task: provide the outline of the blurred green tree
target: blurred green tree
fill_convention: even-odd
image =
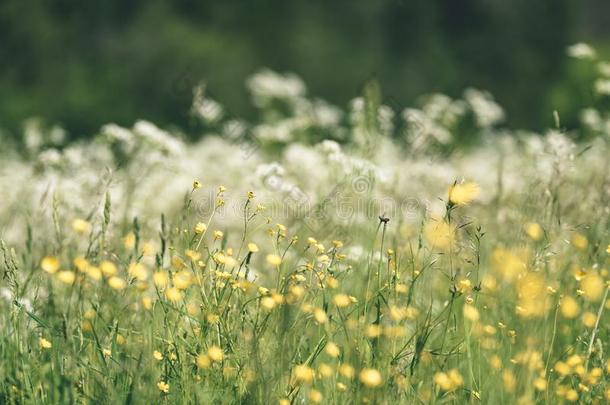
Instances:
[[[512,125],[539,128],[549,125],[552,109],[550,91],[563,76],[564,50],[582,24],[581,11],[589,8],[568,0],[513,1],[465,0],[381,0],[372,2],[364,0],[274,0],[176,1],[146,0],[69,1],[3,0],[0,4],[0,126],[17,133],[23,119],[39,115],[49,122],[64,124],[72,138],[92,135],[106,121],[130,126],[136,118],[150,119],[161,125],[177,125],[187,129],[191,88],[205,78],[213,95],[235,114],[253,117],[244,87],[245,77],[262,67],[297,73],[303,77],[311,93],[341,105],[361,93],[362,85],[373,76],[379,80],[384,95],[400,106],[413,104],[417,96],[431,92],[444,92],[456,96],[468,85],[489,89],[506,108]]]

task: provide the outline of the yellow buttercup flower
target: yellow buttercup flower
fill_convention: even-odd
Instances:
[[[153,243],[151,242],[146,242],[142,244],[141,250],[143,255],[146,256],[154,256],[155,254],[155,248]]]
[[[92,227],[90,223],[88,221],[81,219],[74,219],[71,225],[73,230],[77,233],[82,234],[86,234],[90,232]]]
[[[209,357],[206,353],[201,353],[197,355],[196,360],[196,364],[198,368],[202,369],[206,369],[210,367],[211,363],[211,361]]]
[[[466,319],[472,322],[474,322],[478,321],[480,316],[479,312],[475,306],[469,304],[465,304],[463,308],[463,314]]]
[[[176,302],[181,300],[183,296],[182,292],[177,288],[175,287],[171,287],[173,288],[169,288],[166,292],[166,295],[167,299],[173,302]]]
[[[208,348],[208,350],[207,354],[210,359],[211,360],[215,362],[219,362],[223,360],[224,358],[224,353],[220,347],[216,346],[212,346]]]
[[[576,233],[572,235],[571,242],[572,245],[579,250],[584,250],[587,248],[588,244],[588,240],[585,235],[584,235],[580,233]]]
[[[313,380],[315,376],[314,370],[305,364],[294,366],[293,371],[293,376],[298,382],[310,384]]]
[[[548,308],[548,302],[545,301],[545,297],[547,293],[546,280],[541,272],[529,272],[521,277],[517,282],[516,289],[519,297],[519,301],[517,309],[517,313],[520,317],[527,318],[539,317],[543,316]]]
[[[323,324],[327,322],[328,318],[325,311],[324,310],[320,308],[316,308],[313,313],[314,317],[314,318],[319,324]]]
[[[534,380],[533,383],[534,386],[537,391],[545,391],[547,387],[547,384],[546,379],[539,377]]]
[[[83,257],[81,256],[77,256],[79,257],[74,258],[73,263],[76,268],[81,272],[87,272],[87,270],[90,266],[89,262]]]
[[[157,388],[162,392],[165,393],[169,393],[170,385],[167,383],[163,381],[159,381],[157,384]]]
[[[321,363],[318,367],[318,373],[320,377],[326,378],[330,378],[334,374],[334,370],[332,367],[325,363]]]
[[[92,278],[92,279],[97,281],[101,279],[102,277],[102,272],[99,267],[93,266],[88,266],[87,269],[87,275]]]
[[[456,230],[454,225],[448,223],[443,220],[430,220],[424,227],[423,234],[426,241],[433,249],[438,249],[443,251],[447,251],[454,246],[456,237],[455,236]]]
[[[197,261],[201,258],[201,254],[198,252],[193,250],[187,249],[185,252],[185,256],[186,256],[193,261]]]
[[[135,246],[135,240],[136,242],[135,234],[132,232],[131,232],[126,235],[125,235],[123,239],[124,247],[129,250],[134,248]]]
[[[369,325],[368,325],[365,332],[367,337],[372,338],[377,338],[382,335],[382,331],[383,331],[381,326],[377,324],[371,324]]]
[[[261,298],[260,303],[263,308],[269,311],[273,309],[276,305],[276,303],[274,299],[273,298],[269,296],[266,296]]]
[[[524,224],[524,230],[527,235],[534,241],[538,241],[542,238],[544,231],[538,223],[532,222]]]
[[[582,317],[582,321],[585,326],[590,329],[594,328],[595,325],[597,321],[597,316],[595,313],[591,312],[585,312]]]
[[[313,403],[318,403],[322,402],[323,398],[323,396],[321,392],[317,390],[313,389],[312,388],[309,392],[309,400]]]
[[[355,376],[355,371],[354,367],[349,364],[345,363],[342,363],[338,368],[338,370],[339,374],[346,378],[351,379]]]
[[[352,302],[349,296],[345,294],[338,294],[333,297],[333,302],[337,307],[342,308],[349,306]]]
[[[55,257],[51,256],[46,256],[41,260],[41,264],[40,265],[43,271],[44,271],[50,274],[54,274],[55,273],[59,270],[60,264],[59,260]]]
[[[145,281],[148,277],[148,271],[144,265],[140,263],[131,263],[129,266],[128,270],[128,274],[132,277],[140,281]]]
[[[127,284],[125,280],[119,277],[115,276],[114,276],[108,279],[108,285],[112,288],[116,290],[121,290],[125,288]]]
[[[266,258],[267,262],[271,264],[271,265],[278,266],[282,263],[282,258],[279,256],[275,254],[270,254],[266,256]]]
[[[76,276],[74,272],[70,271],[61,271],[57,273],[57,277],[60,282],[67,284],[73,284],[76,278]]]
[[[383,379],[381,374],[378,370],[370,368],[366,368],[361,371],[359,376],[361,381],[363,385],[370,388],[374,388],[378,387],[383,383]]]
[[[145,309],[148,310],[152,309],[153,305],[153,301],[150,297],[146,297],[146,296],[142,298],[142,304]]]
[[[572,296],[567,296],[562,299],[561,304],[561,311],[562,315],[566,318],[571,319],[575,318],[580,312],[580,306],[576,300]]]
[[[105,276],[110,277],[115,275],[119,272],[115,264],[109,261],[102,261],[99,266],[100,269]]]
[[[449,201],[456,205],[464,205],[468,204],[478,197],[480,189],[477,183],[471,182],[460,182],[462,183],[457,183],[450,187],[448,191]]]
[[[167,286],[169,282],[169,277],[167,272],[165,271],[158,271],[153,274],[153,281],[156,287],[160,288],[161,289]]]
[[[196,234],[202,234],[206,231],[207,227],[207,225],[206,224],[202,222],[199,222],[195,225],[194,230]]]
[[[182,270],[176,273],[175,273],[172,280],[175,288],[177,288],[181,290],[184,290],[188,288],[191,284],[193,280],[193,276],[192,273],[187,270]]]
[[[459,388],[463,385],[463,378],[459,372],[459,371],[455,369],[450,369],[447,373],[443,372],[439,372],[435,374],[433,379],[436,385],[437,385],[444,391],[453,391]]]
[[[339,356],[340,354],[340,350],[338,346],[333,342],[328,342],[325,347],[325,352],[331,357],[335,358]]]
[[[39,340],[39,346],[43,349],[49,349],[52,347],[52,343],[48,340],[42,337],[40,337]]]
[[[580,288],[583,292],[583,296],[586,300],[594,302],[598,302],[601,298],[604,292],[607,287],[605,282],[603,278],[596,273],[588,274],[581,279],[580,284]]]

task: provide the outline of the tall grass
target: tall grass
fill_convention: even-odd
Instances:
[[[213,119],[226,140],[210,137],[198,144],[189,144],[151,124],[139,121],[132,130],[108,125],[95,143],[15,152],[3,162],[0,183],[9,192],[0,213],[0,328],[0,404],[108,403],[378,403],[605,403],[610,402],[608,344],[610,237],[610,182],[607,133],[588,116],[589,141],[576,145],[560,126],[545,135],[514,133],[509,137],[497,126],[504,114],[487,94],[470,90],[461,101],[437,95],[420,109],[403,111],[405,138],[394,140],[396,119],[372,85],[351,105],[347,128],[333,107],[306,99],[298,79],[266,74],[249,84],[269,117],[235,138],[235,120],[213,103]],[[453,148],[449,138],[465,129],[475,132],[480,144],[465,150]],[[286,117],[269,105],[279,101],[292,110]],[[200,98],[195,105],[206,120],[211,115]],[[309,141],[311,132],[336,140]]]

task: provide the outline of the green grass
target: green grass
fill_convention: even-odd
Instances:
[[[0,174],[0,404],[188,404],[195,403],[454,404],[609,403],[609,378],[610,178],[608,116],[602,109],[584,110],[582,127],[566,132],[555,113],[556,128],[545,135],[502,129],[503,112],[488,93],[470,89],[457,101],[441,95],[430,96],[419,109],[396,110],[384,105],[378,86],[370,83],[346,112],[307,97],[296,79],[266,71],[253,80],[261,121],[251,125],[233,117],[198,90],[192,112],[213,133],[192,144],[143,120],[128,128],[107,124],[94,141],[68,144],[33,124],[26,128],[22,148],[1,151]]]
[[[103,403],[315,403],[559,403],[567,401],[603,403],[608,400],[608,278],[609,250],[607,205],[583,213],[576,209],[545,216],[557,201],[553,196],[532,200],[525,196],[509,196],[493,204],[478,204],[474,191],[466,191],[465,204],[456,206],[445,194],[446,207],[443,218],[427,218],[408,231],[399,229],[393,218],[371,218],[364,231],[349,235],[350,243],[363,245],[364,254],[356,260],[349,256],[347,243],[308,233],[295,222],[294,231],[269,218],[254,196],[243,196],[243,228],[241,233],[221,233],[223,220],[214,217],[224,202],[224,191],[218,191],[214,214],[203,219],[191,210],[191,200],[200,191],[194,188],[179,214],[163,220],[159,229],[145,229],[137,222],[115,224],[109,199],[101,213],[83,222],[65,223],[58,202],[49,219],[54,222],[55,236],[39,235],[33,226],[24,245],[2,246],[2,285],[11,296],[1,304],[0,321],[0,402],[8,404]],[[529,213],[523,216],[540,219],[540,226],[499,219],[498,213],[507,208]],[[126,281],[126,285],[108,281],[113,277]],[[591,192],[600,188],[581,186]]]

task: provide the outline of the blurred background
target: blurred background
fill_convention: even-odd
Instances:
[[[566,57],[565,48],[574,42],[587,41],[604,54],[610,45],[610,3],[606,0],[302,0],[265,0],[181,1],[133,0],[75,1],[4,0],[0,1],[0,126],[18,137],[24,119],[39,116],[47,123],[64,125],[71,139],[93,136],[108,121],[131,127],[136,119],[148,119],[161,126],[175,126],[189,133],[189,109],[193,87],[205,78],[211,95],[235,115],[253,119],[253,110],[244,85],[246,77],[264,66],[280,72],[294,72],[303,78],[311,94],[342,106],[361,93],[363,84],[372,78],[379,80],[384,100],[395,108],[413,105],[420,95],[439,91],[457,97],[468,85],[489,90],[507,111],[509,127],[538,130],[553,125],[552,110],[559,109],[565,126],[576,121],[579,110],[590,96],[589,70]]]

